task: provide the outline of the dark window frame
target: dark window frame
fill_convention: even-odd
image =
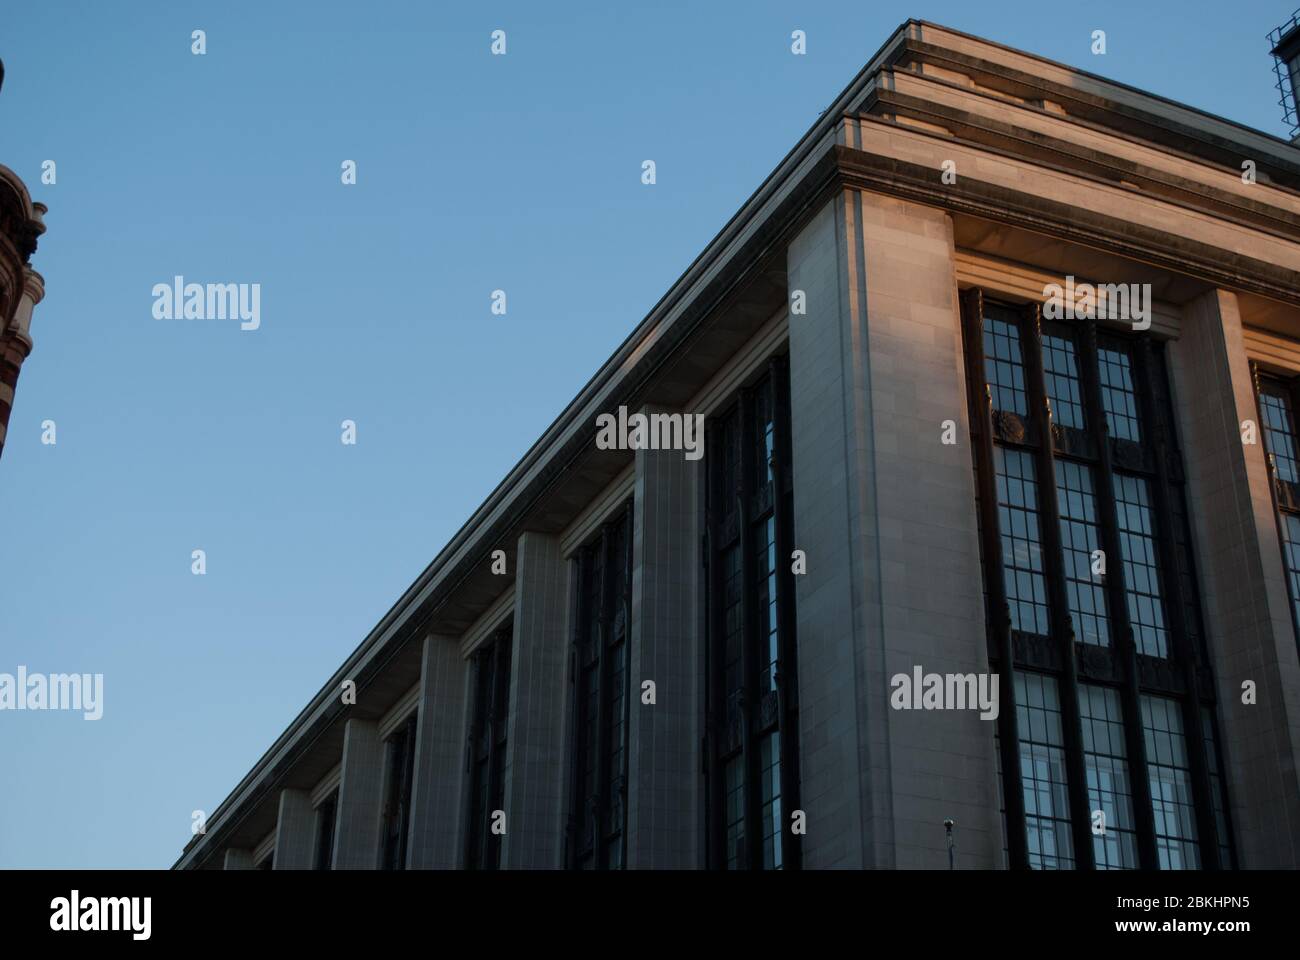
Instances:
[[[705,828],[707,865],[720,869],[800,868],[802,838],[791,830],[790,813],[799,807],[797,678],[794,580],[791,565],[793,546],[793,481],[791,465],[788,360],[784,355],[771,358],[742,388],[719,416],[711,417],[706,429],[707,459],[704,552],[706,599]]]
[[[332,870],[335,833],[337,828],[337,809],[339,788],[335,787],[315,808],[316,825],[313,855],[313,870]]]
[[[1291,557],[1300,551],[1300,532],[1292,538],[1290,519],[1300,525],[1300,469],[1291,468],[1297,473],[1296,481],[1286,478],[1278,466],[1264,401],[1265,395],[1275,397],[1285,403],[1285,412],[1290,420],[1289,434],[1293,451],[1300,451],[1300,373],[1266,371],[1257,361],[1251,361],[1251,370],[1254,383],[1258,423],[1258,442],[1263,444],[1270,483],[1283,572],[1287,585],[1294,636],[1300,650],[1300,557],[1292,564]]]
[[[507,750],[513,633],[511,623],[497,630],[472,653],[473,709],[466,752],[466,800],[465,863],[467,869],[495,870],[500,868],[501,836],[491,831],[493,810],[504,810],[504,772]]]
[[[413,788],[418,712],[418,708],[385,740],[387,773],[384,795],[384,804],[381,831],[381,870],[402,870],[406,868],[410,828],[411,803]]]
[[[1155,869],[1159,862],[1141,706],[1143,696],[1163,696],[1179,702],[1185,730],[1200,731],[1204,707],[1214,711],[1215,700],[1198,600],[1169,382],[1161,344],[1089,321],[1044,321],[1039,305],[1002,302],[973,287],[962,294],[962,324],[979,504],[990,662],[1001,675],[1004,704],[997,723],[1010,866],[1029,868],[1015,684],[1017,671],[1043,673],[1056,678],[1061,704],[1074,853],[1078,868],[1095,869],[1087,756],[1084,751],[1080,693],[1085,686],[1105,686],[1118,692],[1123,710],[1126,760],[1141,868]],[[1050,628],[1047,636],[1012,629],[993,463],[997,446],[1027,452],[1036,461]],[[1062,539],[1058,460],[1084,465],[1089,470],[1101,548],[1106,556],[1105,594],[1109,644],[1086,643],[1074,633],[1069,582]],[[1138,477],[1149,491],[1148,516],[1168,637],[1167,657],[1140,655],[1135,645],[1116,497],[1116,478]],[[1026,392],[1026,412],[995,409],[994,392],[985,381],[985,323],[988,316],[1017,325]],[[1187,736],[1202,865],[1223,868],[1221,849],[1232,850],[1218,814],[1227,807],[1213,791],[1224,784],[1220,769],[1211,770],[1204,739]],[[1050,336],[1071,339],[1081,393],[1083,429],[1053,422],[1043,343],[1045,324]],[[1102,375],[1101,354],[1131,382],[1131,391]],[[1117,436],[1111,421],[1122,405],[1124,420]]]
[[[570,655],[570,679],[572,700],[569,757],[569,816],[566,827],[566,862],[571,869],[618,869],[626,866],[627,830],[628,725],[631,695],[631,600],[633,561],[633,503],[629,499],[571,559],[573,627]]]

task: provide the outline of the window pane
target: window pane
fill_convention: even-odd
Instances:
[[[1045,636],[1050,634],[1038,510],[1038,495],[1033,458],[1027,452],[995,446],[994,451],[1000,528],[1008,604],[1014,629]]]
[[[1168,633],[1159,575],[1148,480],[1116,473],[1113,480],[1130,620],[1137,649],[1140,653],[1157,657],[1168,657]]]
[[[1020,743],[1019,750],[1030,866],[1036,869],[1072,869],[1075,865],[1072,840],[1061,716],[1056,679],[1038,674],[1017,672],[1015,678]]]
[[[1117,347],[1100,347],[1098,351],[1099,371],[1103,407],[1106,412],[1109,431],[1112,436],[1136,442],[1141,440],[1139,428],[1131,358],[1125,348]]]
[[[1006,319],[997,315],[1004,312],[990,306],[983,321],[986,379],[990,389],[993,409],[1027,416],[1027,404],[1022,349],[1019,327],[1008,310]]]
[[[1295,424],[1289,396],[1283,387],[1270,383],[1262,383],[1259,398],[1263,422],[1263,432],[1266,449],[1272,458],[1276,475],[1279,480],[1295,483],[1300,482],[1300,473],[1297,469],[1297,448]]]
[[[1093,573],[1093,552],[1100,550],[1100,536],[1092,470],[1087,466],[1059,459],[1055,463],[1063,557],[1071,619],[1076,639],[1081,642],[1107,646],[1110,642],[1105,590],[1100,576]]]
[[[1160,868],[1165,869],[1200,869],[1200,859],[1190,773],[1184,736],[1180,705],[1172,699],[1143,695],[1141,701],[1150,786]]]
[[[1122,710],[1118,690],[1084,684],[1079,687],[1080,711],[1084,751],[1095,862],[1098,869],[1135,869],[1138,865],[1136,837]],[[1103,814],[1100,834],[1095,817],[1098,810]]]
[[[1050,399],[1054,422],[1065,427],[1083,429],[1085,424],[1075,344],[1070,332],[1059,325],[1045,324],[1042,337],[1043,349],[1042,353],[1047,397]]]

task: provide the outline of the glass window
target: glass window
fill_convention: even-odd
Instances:
[[[1074,860],[1060,707],[1056,679],[1038,674],[1017,672],[1015,676],[1022,785],[1024,797],[1030,866],[1036,869],[1073,869]]]
[[[1141,440],[1131,357],[1125,348],[1117,346],[1101,346],[1098,351],[1099,378],[1103,408],[1106,414],[1110,434],[1115,437],[1136,442]]]
[[[1046,391],[1051,406],[1054,422],[1062,426],[1083,430],[1085,422],[1075,343],[1070,331],[1059,325],[1044,323],[1042,337],[1042,352]]]
[[[1149,656],[1168,657],[1168,632],[1161,590],[1151,511],[1149,485],[1147,479],[1115,473],[1114,489],[1130,621],[1138,651]]]
[[[1102,577],[1093,572],[1093,554],[1100,549],[1100,533],[1091,467],[1057,458],[1055,465],[1063,558],[1071,620],[1077,641],[1105,646],[1110,646],[1105,590]]]
[[[1276,477],[1280,480],[1292,483],[1300,483],[1300,472],[1297,468],[1297,445],[1295,424],[1289,394],[1285,387],[1270,381],[1261,381],[1259,396],[1263,425],[1263,433],[1266,450],[1272,460]]]
[[[1079,689],[1081,722],[1095,863],[1098,869],[1135,869],[1138,865],[1136,831],[1126,749],[1124,723],[1119,693],[1114,689],[1084,684]],[[1099,810],[1103,819],[1096,819]]]
[[[1002,318],[997,308],[990,308],[983,319],[985,368],[986,379],[990,389],[993,409],[1025,416],[1028,409],[1026,395],[1025,376],[1019,326],[1012,317]]]
[[[994,448],[999,518],[1008,604],[1014,629],[1045,636],[1049,635],[1049,622],[1038,511],[1038,494],[1033,457],[1025,451],[998,446]]]
[[[387,741],[388,762],[388,778],[385,790],[385,798],[381,868],[391,870],[405,869],[406,851],[410,820],[410,813],[415,756],[416,717],[412,715]]]
[[[1148,768],[1160,869],[1200,869],[1200,859],[1190,772],[1184,736],[1180,704],[1173,699],[1144,695],[1141,699]]]
[[[508,626],[480,646],[474,655],[474,709],[471,736],[471,765],[469,781],[470,815],[468,826],[466,864],[469,869],[497,869],[500,864],[501,833],[493,829],[498,820],[496,813],[504,810],[504,775],[507,741],[512,635]]]
[[[332,870],[332,861],[337,809],[338,793],[336,788],[316,809],[316,839],[314,859],[314,870]]]

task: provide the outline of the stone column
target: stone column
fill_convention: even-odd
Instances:
[[[788,286],[807,295],[807,315],[790,319],[790,363],[794,490],[794,548],[806,551],[808,572],[796,577],[802,804],[808,821],[803,846],[804,867],[947,868],[944,818],[957,820],[957,866],[988,869],[1000,865],[1002,842],[994,751],[995,721],[979,719],[978,711],[892,711],[889,679],[920,664],[926,672],[988,672],[973,470],[951,220],[941,211],[892,198],[847,189],[828,203],[790,244]],[[941,444],[944,421],[954,421],[958,444]]]
[[[627,852],[629,868],[693,868],[703,866],[703,853],[699,847],[703,697],[698,610],[699,602],[700,551],[697,512],[697,493],[703,472],[703,460],[688,461],[681,450],[637,450],[635,464],[632,601],[629,659],[628,782]],[[656,703],[642,704],[641,684],[648,680],[655,682]],[[676,412],[647,407],[641,412]]]
[[[1219,719],[1231,814],[1240,866],[1251,868],[1300,868],[1300,669],[1261,429],[1257,444],[1242,443],[1242,421],[1259,421],[1236,296],[1226,291],[1209,291],[1184,308],[1181,337],[1168,346],[1209,646],[1219,701]],[[1243,682],[1255,682],[1256,703],[1242,704]]]
[[[568,701],[568,645],[566,633],[568,598],[568,573],[557,536],[527,531],[518,540],[507,751],[504,785],[506,826],[501,862],[505,868],[559,868],[563,866],[563,809],[567,758],[565,748],[565,712]]]
[[[378,864],[383,783],[384,747],[375,722],[352,718],[346,721],[332,869],[376,869]]]
[[[315,827],[316,817],[309,793],[295,789],[285,789],[280,792],[277,832],[273,863],[275,870],[299,870],[312,868],[316,833]]]
[[[458,638],[429,634],[424,641],[421,672],[421,688],[417,719],[415,767],[407,861],[408,869],[453,869],[464,865],[461,823],[466,746],[467,742],[468,664],[460,651]]]

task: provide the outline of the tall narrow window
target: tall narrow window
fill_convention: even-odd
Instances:
[[[1283,562],[1292,605],[1294,626],[1300,638],[1300,440],[1297,436],[1293,394],[1293,382],[1257,375],[1257,388],[1263,438],[1272,476]]]
[[[1146,869],[1231,865],[1230,823],[1214,733],[1214,690],[1199,599],[1164,347],[1149,334],[1136,336],[1089,321],[1044,320],[1038,305],[990,303],[978,289],[963,294],[963,325],[978,498],[990,662],[1016,700],[1016,710],[1003,710],[995,734],[1009,865],[1018,868]],[[1276,409],[1263,419],[1296,473],[1299,445],[1280,436],[1294,429],[1294,418]],[[1297,542],[1300,547],[1300,483],[1296,486]]]
[[[1200,863],[1196,823],[1192,796],[1193,792],[1180,709],[1176,702],[1162,697],[1142,696],[1142,710],[1158,850],[1161,869],[1199,869]]]
[[[627,667],[631,604],[632,507],[628,504],[575,556],[576,608],[572,672],[575,686],[574,705],[571,810],[569,830],[569,863],[577,869],[617,869],[624,866],[626,845],[628,671]]]
[[[410,812],[415,758],[416,716],[412,715],[387,741],[387,777],[383,823],[383,836],[382,869],[400,870],[405,868],[410,821]]]
[[[476,650],[474,656],[474,710],[470,736],[469,813],[466,864],[469,869],[497,869],[500,864],[501,839],[504,834],[504,772],[507,742],[512,636],[510,626],[500,630]]]
[[[316,809],[316,838],[314,854],[314,870],[331,870],[337,814],[338,789],[335,789]]]
[[[1013,629],[1046,636],[1049,632],[1046,588],[1043,573],[1043,552],[1038,507],[1038,488],[1033,457],[1026,452],[1000,446],[995,449],[999,516],[1007,594]]]
[[[1117,473],[1114,477],[1114,492],[1120,533],[1130,622],[1139,652],[1153,657],[1167,657],[1169,652],[1167,627],[1161,589],[1148,484],[1143,478],[1122,475]]]
[[[798,837],[790,830],[789,813],[797,802],[797,688],[795,669],[793,576],[791,571],[792,483],[789,454],[788,385],[784,358],[772,362],[759,380],[741,392],[732,408],[709,423],[707,528],[708,620],[708,785],[709,863],[727,869],[780,869],[798,866]]]
[[[1060,704],[1056,680],[1032,673],[1017,673],[1015,678],[1020,744],[1021,777],[1025,801],[1029,846],[1030,866],[1041,869],[1068,869],[1074,866]]]
[[[1126,749],[1123,715],[1118,691],[1110,688],[1083,684],[1080,688],[1080,709],[1088,785],[1088,798],[1091,814],[1095,865],[1099,869],[1135,869],[1138,865],[1136,831]]]
[[[1138,421],[1137,401],[1134,383],[1131,357],[1127,349],[1113,344],[1103,345],[1098,348],[1098,363],[1102,402],[1111,436],[1138,443],[1141,439]]]
[[[1071,621],[1076,639],[1085,643],[1108,646],[1110,642],[1105,593],[1102,579],[1098,573],[1101,544],[1091,468],[1066,460],[1056,460],[1057,498],[1060,519],[1061,539]]]

